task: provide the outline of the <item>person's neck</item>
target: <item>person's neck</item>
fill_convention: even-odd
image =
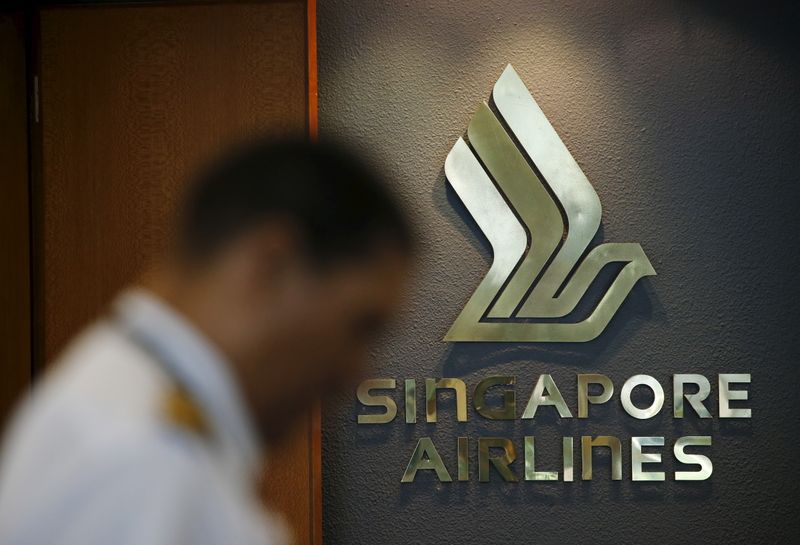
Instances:
[[[264,405],[269,399],[263,390],[265,383],[279,385],[279,381],[265,380],[263,362],[257,360],[247,342],[246,324],[235,303],[237,295],[224,292],[224,287],[232,284],[221,279],[212,277],[214,273],[188,272],[175,265],[167,265],[151,269],[139,279],[138,284],[156,296],[191,323],[224,357],[236,381],[245,404],[255,420],[265,411]],[[254,387],[260,383],[260,391]],[[261,343],[266,342],[262,334]]]

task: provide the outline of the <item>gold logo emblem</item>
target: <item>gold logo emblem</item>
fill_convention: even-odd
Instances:
[[[657,274],[640,246],[634,243],[604,243],[593,248],[581,259],[600,225],[601,204],[592,186],[512,66],[508,65],[494,86],[492,97],[506,128],[484,102],[468,125],[467,140],[460,137],[446,158],[445,176],[493,247],[493,261],[489,270],[446,335],[445,341],[568,342],[582,342],[594,339],[604,330],[636,282],[643,277]],[[552,319],[564,318],[573,311],[603,267],[611,262],[623,262],[623,267],[591,313],[580,321],[560,322]]]

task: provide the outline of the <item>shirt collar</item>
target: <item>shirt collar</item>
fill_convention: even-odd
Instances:
[[[141,288],[126,291],[118,297],[114,304],[118,320],[134,337],[147,345],[159,362],[190,394],[201,407],[222,447],[223,456],[232,470],[241,478],[251,481],[258,474],[261,457],[260,446],[251,417],[247,411],[241,393],[224,355],[185,318],[152,293]]]

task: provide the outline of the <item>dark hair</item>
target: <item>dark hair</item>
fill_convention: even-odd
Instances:
[[[307,256],[316,264],[322,266],[343,260],[368,257],[387,246],[408,254],[413,244],[412,230],[401,207],[376,173],[353,153],[334,143],[313,143],[306,140],[288,140],[280,141],[263,139],[251,142],[222,158],[201,174],[189,188],[180,219],[178,236],[179,252],[185,260],[196,263],[213,257],[230,242],[254,227],[273,219],[287,222],[298,230]]]

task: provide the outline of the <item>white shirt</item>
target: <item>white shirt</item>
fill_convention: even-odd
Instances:
[[[223,356],[184,319],[147,292],[140,290],[126,293],[116,301],[116,318],[95,324],[74,341],[18,412],[6,436],[0,463],[0,545],[181,545],[252,545],[283,544],[289,541],[283,520],[264,511],[254,487],[262,458],[249,416]],[[209,438],[172,423],[164,414],[164,401],[177,384],[190,394],[210,428]]]

